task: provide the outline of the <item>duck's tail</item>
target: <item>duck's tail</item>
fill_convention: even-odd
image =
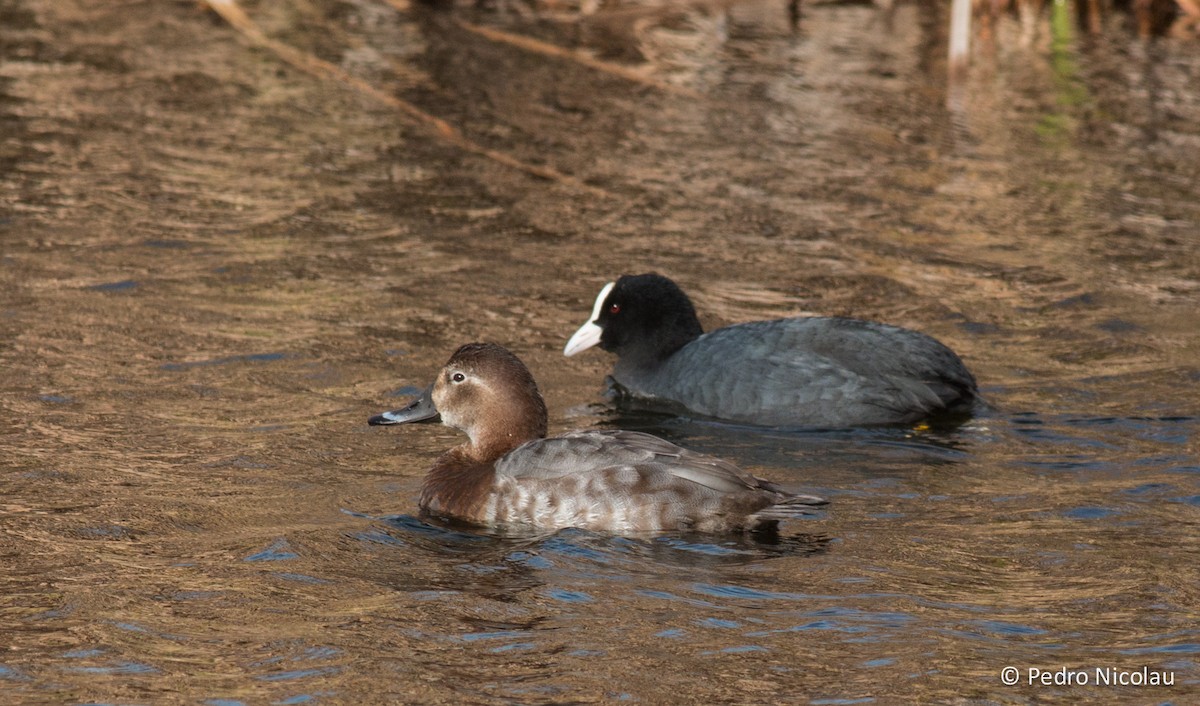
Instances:
[[[827,505],[829,501],[820,497],[808,495],[786,495],[778,502],[754,513],[750,518],[760,524],[775,523],[780,521],[818,514],[817,507]]]

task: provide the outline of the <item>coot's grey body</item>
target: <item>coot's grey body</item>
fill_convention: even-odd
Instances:
[[[839,427],[907,423],[944,411],[969,410],[978,398],[976,382],[955,352],[925,334],[886,324],[839,317],[791,318],[738,324],[703,334],[689,299],[669,279],[656,275],[625,276],[600,292],[591,319],[572,338],[565,351],[569,356],[595,344],[619,356],[611,376],[626,393],[638,399],[684,407],[692,413],[741,423],[788,427]]]
[[[974,378],[952,351],[924,334],[884,324],[844,318],[813,317],[754,322],[722,328],[700,336],[657,365],[618,360],[611,376],[632,396],[677,403],[698,414],[743,423],[773,426],[830,427],[907,423],[974,400]]]

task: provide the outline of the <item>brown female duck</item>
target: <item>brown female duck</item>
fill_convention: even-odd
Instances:
[[[720,459],[695,453],[648,434],[628,431],[576,431],[546,439],[547,411],[535,382],[525,365],[507,349],[490,343],[470,343],[457,349],[432,385],[406,408],[370,418],[371,425],[407,423],[440,415],[443,423],[466,433],[470,440],[442,454],[426,476],[420,498],[421,510],[484,525],[528,525],[543,528],[577,527],[606,532],[629,533],[674,530],[715,532],[773,529],[780,520],[811,513],[811,506],[826,503],[822,498],[788,493],[773,483],[755,477]]]

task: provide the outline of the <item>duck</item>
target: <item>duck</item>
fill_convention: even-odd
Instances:
[[[742,424],[773,427],[826,428],[910,424],[940,413],[970,413],[980,398],[975,378],[955,352],[927,334],[887,324],[851,318],[814,316],[748,322],[704,332],[690,299],[673,280],[656,273],[622,276],[600,289],[589,318],[568,340],[562,352],[569,358],[595,346],[618,356],[609,379],[619,399],[633,400],[665,411]]]
[[[390,425],[434,420],[465,433],[468,439],[439,456],[423,480],[419,501],[422,513],[487,527],[529,527],[548,530],[571,528],[618,534],[666,532],[776,532],[781,521],[815,513],[813,508],[828,502],[822,498],[788,492],[776,484],[757,477],[720,458],[693,452],[650,434],[623,430],[577,430],[547,438],[548,411],[532,374],[517,356],[499,344],[474,342],[459,346],[428,388],[404,408],[370,417],[369,425]]]

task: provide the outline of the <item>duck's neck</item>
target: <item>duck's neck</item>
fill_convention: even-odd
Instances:
[[[482,521],[479,515],[493,484],[495,474],[493,461],[480,461],[470,451],[471,445],[464,445],[452,449],[440,456],[424,479],[419,504],[422,509],[467,520]]]
[[[545,437],[547,428],[544,413],[539,417],[530,416],[526,422],[522,422],[520,414],[514,419],[506,419],[487,425],[481,430],[473,431],[470,443],[461,447],[464,453],[481,462],[491,463],[526,442],[531,440]]]
[[[420,501],[421,509],[482,523],[488,522],[481,513],[494,483],[496,461],[506,454],[527,441],[545,436],[545,421],[524,428],[513,426],[505,431],[474,437],[470,442],[451,449],[439,458],[424,480]]]

